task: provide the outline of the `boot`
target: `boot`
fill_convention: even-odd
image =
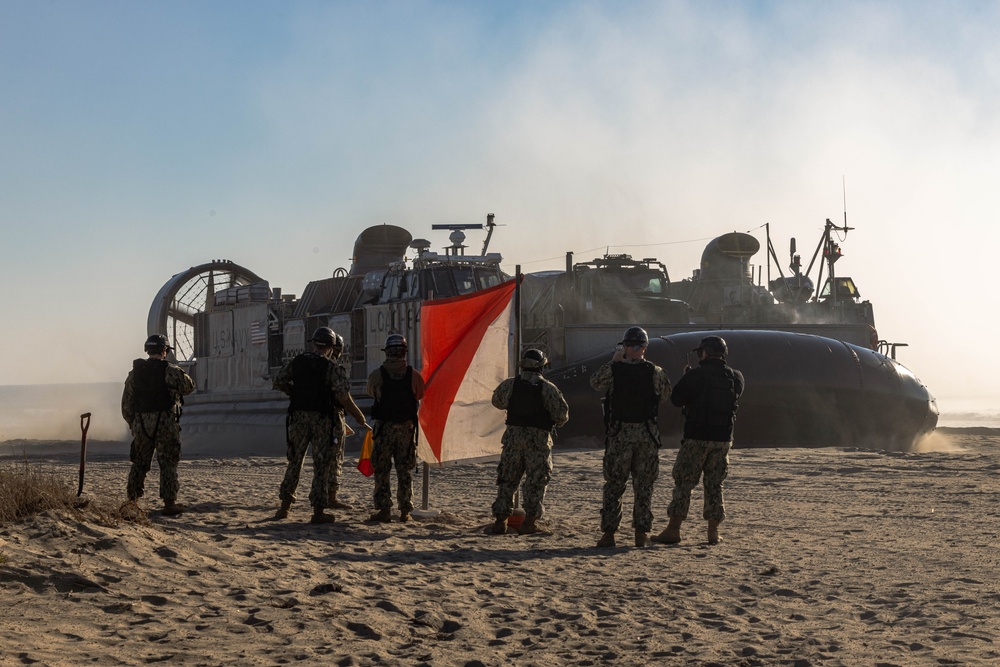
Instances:
[[[678,517],[670,517],[668,525],[660,534],[652,538],[652,541],[661,544],[676,544],[681,542],[680,529],[683,519]]]
[[[634,543],[636,547],[642,548],[650,546],[650,540],[648,532],[637,529],[635,531],[635,541]]]
[[[404,523],[408,522],[411,518],[410,512],[408,511],[401,510],[400,513],[400,522]]]
[[[719,526],[721,522],[718,520],[709,520],[707,534],[708,544],[715,545],[721,541],[719,534]]]
[[[615,534],[615,530],[610,529],[603,532],[601,539],[597,542],[597,547],[604,548],[616,547]]]
[[[279,509],[275,515],[275,519],[284,519],[288,518],[290,509],[293,501],[287,500],[283,500]]]
[[[391,522],[391,510],[387,508],[386,509],[382,509],[370,516],[369,521],[386,523]]]
[[[518,529],[518,533],[522,535],[530,534],[534,534],[540,531],[536,524],[537,517],[532,515],[526,515]]]
[[[338,500],[337,497],[337,490],[332,490],[329,495],[327,507],[334,509],[352,509],[352,505]]]
[[[170,516],[178,515],[182,513],[185,507],[177,504],[174,500],[164,500],[164,504],[163,515]]]
[[[507,530],[507,516],[497,516],[494,524],[490,527],[489,531],[493,534],[500,535],[506,534]]]
[[[315,507],[313,514],[310,520],[310,523],[315,524],[327,524],[335,522],[335,516],[325,513],[323,507]]]

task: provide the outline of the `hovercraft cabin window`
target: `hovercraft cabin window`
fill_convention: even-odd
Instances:
[[[456,295],[456,289],[452,280],[451,269],[446,267],[437,267],[421,272],[422,280],[423,298],[448,298]]]
[[[420,283],[419,275],[415,272],[405,272],[401,273],[392,273],[387,275],[384,280],[379,302],[384,303],[405,300],[417,299],[421,298]]]
[[[476,291],[478,288],[475,278],[473,269],[470,267],[464,267],[460,268],[456,268],[454,272],[454,276],[457,288],[458,294],[467,294]]]
[[[501,283],[501,278],[497,269],[477,269],[477,279],[481,289],[484,289],[495,286]]]

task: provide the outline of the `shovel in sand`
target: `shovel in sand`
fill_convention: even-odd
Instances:
[[[82,494],[84,479],[86,456],[87,434],[90,423],[91,413],[87,412],[80,416],[82,433],[78,490],[77,495],[79,498]]]

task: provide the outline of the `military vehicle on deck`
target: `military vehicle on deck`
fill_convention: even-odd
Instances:
[[[652,258],[636,259],[624,254],[609,254],[589,262],[573,263],[572,253],[567,253],[566,270],[527,274],[522,287],[522,339],[525,346],[544,349],[555,367],[584,359],[614,346],[627,326],[641,326],[652,336],[715,329],[776,330],[825,336],[893,354],[896,345],[878,339],[871,302],[863,301],[852,277],[834,275],[834,266],[843,253],[832,235],[838,230],[846,234],[848,227],[839,227],[827,220],[819,245],[806,273],[801,272],[801,261],[792,238],[788,275],[783,271],[767,233],[767,288],[763,284],[764,264],[750,265],[750,259],[761,249],[760,241],[747,233],[731,232],[711,240],[703,251],[700,265],[688,278],[673,282],[663,264]],[[815,264],[823,288],[816,295],[810,274]],[[771,277],[772,262],[778,276]]]
[[[936,427],[938,412],[935,400],[913,373],[895,361],[896,348],[906,344],[879,339],[871,302],[863,300],[852,277],[836,275],[835,264],[843,255],[834,234],[846,235],[850,228],[826,221],[821,238],[805,273],[792,238],[787,275],[766,233],[767,264],[750,264],[762,245],[750,234],[733,232],[712,239],[703,250],[700,266],[682,281],[671,281],[665,267],[654,259],[612,255],[575,265],[568,254],[566,270],[527,275],[522,288],[522,345],[543,349],[553,362],[548,377],[562,389],[571,405],[571,421],[559,431],[564,446],[595,447],[604,440],[599,399],[586,383],[589,375],[608,359],[628,326],[646,328],[651,340],[648,357],[662,366],[676,383],[684,366],[698,362],[688,351],[703,335],[718,334],[731,341],[732,359],[746,371],[748,387],[737,429],[737,446],[821,446],[859,444],[904,448]],[[661,431],[676,442],[681,426],[680,412],[669,405],[661,409]],[[809,274],[817,268],[815,283]]]

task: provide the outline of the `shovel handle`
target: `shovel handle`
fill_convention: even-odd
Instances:
[[[81,439],[81,452],[80,457],[79,480],[77,496],[81,496],[83,488],[86,456],[87,433],[89,429],[91,413],[80,414],[82,436]]]

